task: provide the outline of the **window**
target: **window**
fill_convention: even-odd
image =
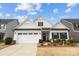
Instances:
[[[34,33],[29,33],[29,35],[32,35]]]
[[[63,32],[64,33],[59,32],[61,33],[54,32],[53,34],[52,32],[52,39],[67,39],[67,33]]]
[[[36,35],[39,33],[34,33]]]
[[[18,33],[18,35],[22,35],[22,33]]]
[[[5,29],[6,28],[5,24],[0,24],[0,29]]]
[[[59,39],[59,33],[54,32],[53,34],[52,32],[52,38],[55,39]]]
[[[38,26],[43,26],[43,22],[38,22]]]
[[[27,33],[23,33],[23,35],[27,35]]]
[[[60,33],[60,38],[63,39],[67,39],[67,33]]]

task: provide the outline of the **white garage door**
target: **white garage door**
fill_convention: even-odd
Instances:
[[[21,43],[38,43],[39,37],[40,39],[39,33],[18,33],[18,41],[16,42]]]

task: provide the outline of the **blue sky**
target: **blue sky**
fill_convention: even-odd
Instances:
[[[26,19],[28,18],[32,20],[34,20],[39,16],[43,16],[45,19],[54,24],[59,21],[60,21],[61,18],[79,18],[79,11],[78,13],[79,9],[79,4],[72,3],[74,4],[66,3],[25,3],[27,4],[23,3],[1,3],[0,6],[0,18],[6,18],[4,19],[8,18],[12,18],[23,19],[27,18]],[[21,20],[19,21],[24,21],[22,20]]]

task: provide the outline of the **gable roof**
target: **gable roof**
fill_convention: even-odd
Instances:
[[[79,19],[63,19],[61,20],[65,20],[74,24],[79,24]]]
[[[69,29],[69,28],[65,26],[65,25],[60,22],[59,22],[52,27],[55,29]]]
[[[42,16],[40,16],[38,17],[34,20],[34,22],[39,21],[41,22],[42,21],[46,22],[48,26],[43,25],[45,26],[41,26],[41,28],[45,27],[43,28],[48,28],[49,27],[50,28],[54,25],[51,23]]]
[[[18,20],[16,19],[0,19],[0,23],[8,24],[7,23],[17,20],[16,21]]]
[[[14,28],[17,29],[35,29],[40,28],[34,24],[33,21],[26,19],[28,20],[26,20],[20,24],[16,27]]]

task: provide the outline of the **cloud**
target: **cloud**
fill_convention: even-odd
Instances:
[[[28,17],[25,15],[21,15],[23,16],[17,16],[14,18],[20,19],[24,19]]]
[[[25,15],[21,15],[23,16],[16,16],[15,19],[18,19],[19,23],[21,23],[27,19],[29,17]]]
[[[33,5],[36,5],[35,10],[37,11],[41,11],[42,4],[38,3],[37,3]]]
[[[16,8],[15,7],[15,11],[21,10],[25,10],[30,11],[32,10],[32,5],[23,3],[22,4],[18,4]]]
[[[58,9],[56,7],[54,10],[53,8],[53,13],[56,13],[54,14],[58,13]]]
[[[1,4],[0,6],[0,10],[2,8]]]
[[[64,11],[67,13],[71,12],[73,8],[77,6],[77,3],[69,3],[65,6],[67,6],[67,9]]]
[[[59,16],[59,19],[65,18],[69,17],[65,15],[63,16]]]
[[[28,16],[29,15],[36,15],[37,13],[42,11],[41,6],[42,8],[42,4],[40,3],[23,3],[21,4],[17,4],[16,9],[15,7],[15,11],[20,11],[18,10],[22,11],[20,10],[24,11],[22,10],[27,11]]]
[[[54,20],[56,18],[52,17],[51,16],[51,20]]]
[[[2,16],[2,13],[0,13],[0,16]]]
[[[71,8],[76,6],[78,4],[76,3],[69,3],[68,2],[67,7],[70,7]]]
[[[11,15],[8,13],[6,13],[6,16],[9,17]]]
[[[32,3],[34,4],[30,3],[24,3],[20,4],[16,4],[18,5],[16,6],[15,11],[21,10],[30,11],[40,11],[42,6],[42,4],[38,3]]]
[[[71,10],[73,9],[69,8],[64,11],[67,13],[71,12]]]
[[[27,16],[28,15],[36,15],[38,13],[36,12],[28,12]]]

